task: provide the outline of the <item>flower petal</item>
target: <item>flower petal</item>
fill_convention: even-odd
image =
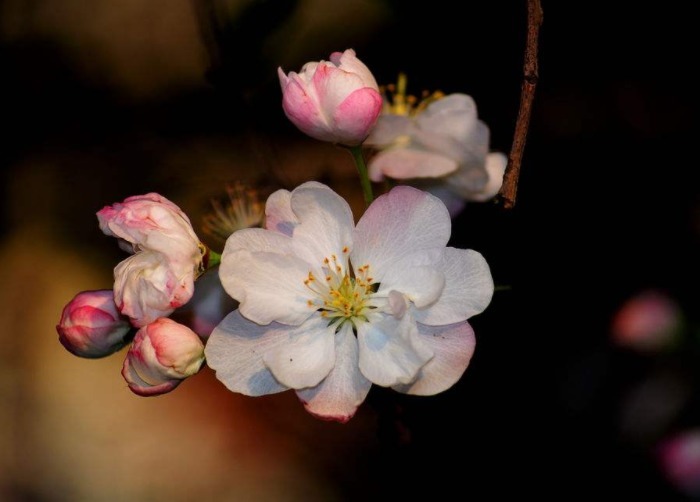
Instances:
[[[295,254],[314,266],[319,268],[323,263],[323,259],[336,255],[339,259],[343,258],[343,248],[349,250],[352,246],[352,234],[354,223],[352,212],[347,202],[327,186],[316,182],[307,182],[296,188],[291,195],[291,207],[300,223],[295,227],[293,237],[293,245]]]
[[[263,361],[263,354],[287,342],[285,331],[289,328],[276,323],[266,326],[261,326],[245,319],[238,311],[233,311],[213,331],[206,344],[205,353],[207,364],[216,372],[216,376],[229,390],[251,396],[259,396],[281,392],[288,389],[276,380]]]
[[[285,235],[290,237],[292,236],[294,227],[299,223],[291,208],[291,192],[287,190],[282,189],[275,192],[268,197],[265,208],[265,228]]]
[[[359,356],[359,368],[363,375],[375,384],[387,387],[399,384],[407,384],[413,381],[421,368],[432,358],[433,354],[429,346],[418,334],[416,324],[410,315],[405,315],[400,319],[387,315],[383,315],[377,319],[359,325],[358,330]]]
[[[393,386],[399,392],[416,395],[433,395],[448,389],[458,381],[468,366],[474,351],[476,342],[472,328],[467,322],[463,322],[444,326],[436,327],[417,324],[421,339],[429,345],[434,354],[433,358],[421,368],[415,380],[411,384]]]
[[[419,266],[429,265],[439,260],[450,237],[451,223],[447,209],[437,197],[409,186],[399,186],[376,199],[365,212],[355,229],[354,244],[351,254],[351,260],[356,270],[363,265],[370,265],[370,272],[375,282],[381,282],[385,274],[395,262],[405,260],[406,265]]]
[[[413,302],[417,308],[422,308],[435,302],[440,297],[445,285],[445,277],[441,270],[434,267],[418,266],[411,266],[404,263],[404,261],[398,261],[390,267],[388,271],[384,274],[381,283],[378,293],[395,290],[405,295],[407,299]]]
[[[434,178],[447,175],[457,170],[459,164],[454,159],[440,154],[415,148],[395,148],[383,151],[374,156],[368,166],[370,179],[376,182],[383,180],[385,176],[396,179]]]
[[[483,311],[489,304],[493,295],[494,285],[488,264],[480,253],[472,250],[464,250],[447,247],[442,260],[437,266],[444,274],[446,280],[444,289],[438,300],[427,308],[414,311],[415,319],[420,323],[432,325],[445,325],[463,321]]]
[[[342,53],[336,52],[330,55],[331,62],[343,70],[357,75],[362,81],[365,86],[378,90],[378,85],[373,75],[369,69],[361,60],[356,57],[356,52],[352,49],[347,49]]]
[[[343,423],[347,422],[355,413],[357,408],[365,399],[371,387],[371,382],[364,377],[358,368],[358,343],[348,323],[335,336],[335,366],[324,380],[313,388],[298,390],[297,394],[308,412],[321,419],[334,420]]]
[[[382,107],[382,97],[375,89],[365,87],[354,91],[334,109],[332,119],[335,126],[335,131],[337,142],[344,145],[355,146],[361,143],[369,134],[378,117]]]
[[[417,126],[421,129],[428,131],[440,136],[447,136],[461,142],[470,137],[476,125],[477,119],[477,108],[473,98],[465,94],[454,93],[432,102],[416,119]]]
[[[318,315],[297,327],[281,329],[279,335],[285,342],[268,351],[263,357],[263,361],[280,383],[294,389],[313,387],[326,377],[335,364],[335,355],[334,326],[329,327],[327,321]]]
[[[485,167],[488,175],[488,180],[486,184],[481,190],[468,194],[465,193],[465,197],[469,200],[480,202],[488,201],[497,195],[502,185],[504,175],[507,162],[507,157],[503,154],[499,152],[487,154]]]
[[[401,136],[408,135],[411,131],[413,127],[413,122],[409,117],[400,115],[390,114],[380,114],[374,127],[364,144],[368,146],[374,146],[381,147],[390,145]]]
[[[268,324],[273,321],[285,324],[298,325],[305,321],[314,311],[307,303],[313,296],[312,292],[304,286],[304,282],[308,276],[310,269],[308,264],[296,257],[267,252],[239,250],[227,254],[222,261],[220,276],[222,284],[227,292],[240,303],[239,312],[250,320],[259,324]]]
[[[283,70],[277,69],[284,87],[282,105],[286,115],[302,132],[314,138],[324,141],[334,141],[335,137],[328,121],[321,108],[314,88],[307,83],[296,72],[291,72],[286,76],[286,80],[282,79]]]
[[[229,295],[240,302],[240,312],[251,321],[261,324],[267,324],[273,321],[297,325],[304,321],[313,311],[307,304],[311,292],[304,286],[311,266],[292,254],[292,239],[280,233],[264,229],[251,228],[238,231],[231,235],[227,241],[222,257],[219,273],[222,285]]]

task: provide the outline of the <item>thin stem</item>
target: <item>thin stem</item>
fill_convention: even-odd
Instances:
[[[503,181],[499,194],[506,209],[510,209],[515,205],[520,168],[528,132],[535,91],[538,80],[538,42],[539,30],[543,20],[543,13],[540,0],[528,0],[528,17],[527,38],[523,70],[524,77],[521,87],[520,105],[515,128],[513,144],[508,158],[508,162]]]
[[[359,174],[365,202],[367,207],[373,202],[373,195],[371,183],[369,178],[366,164],[363,156],[361,144],[357,146],[346,147],[352,155]]]

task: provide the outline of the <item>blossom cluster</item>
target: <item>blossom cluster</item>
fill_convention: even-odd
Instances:
[[[226,219],[217,235],[226,239],[221,258],[199,241],[187,215],[175,204],[157,193],[131,197],[97,212],[100,230],[116,239],[129,256],[115,267],[113,289],[81,292],[65,307],[57,329],[61,343],[73,354],[92,358],[106,356],[130,345],[121,372],[130,389],[143,397],[169,392],[207,363],[227,389],[253,397],[292,389],[308,411],[317,417],[345,422],[353,416],[373,384],[414,395],[432,395],[449,389],[465,372],[475,348],[475,334],[467,319],[484,311],[490,302],[495,288],[486,259],[476,251],[450,247],[451,219],[467,200],[484,201],[496,195],[505,165],[504,155],[489,152],[489,129],[478,119],[473,99],[465,94],[433,94],[420,103],[406,94],[403,75],[391,101],[353,50],[332,54],[329,61],[309,62],[297,73],[278,70],[284,114],[305,134],[353,150],[368,206],[356,222],[349,204],[328,186],[310,180],[291,190],[281,188],[270,195],[264,205],[241,203],[242,191],[231,196],[231,208],[218,207],[208,223]],[[214,320],[210,337],[174,320],[173,314],[192,300],[201,273],[217,266],[221,286],[238,307]],[[371,182],[391,178],[396,185],[372,201]],[[358,149],[364,144],[371,155],[368,170]]]

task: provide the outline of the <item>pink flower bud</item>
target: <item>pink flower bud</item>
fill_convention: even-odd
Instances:
[[[204,361],[204,346],[200,339],[191,329],[168,318],[160,318],[152,323],[139,329],[130,348],[122,368],[122,374],[131,390],[138,395],[147,396],[163,394],[171,391],[183,380],[199,371]]]
[[[122,261],[115,267],[114,274],[115,278],[114,289],[115,300],[121,313],[130,317],[133,325],[137,327],[142,327],[154,321],[160,317],[168,316],[177,308],[188,302],[194,291],[195,269],[191,266],[178,267],[178,263],[169,261],[168,257],[160,253],[149,251],[142,251]]]
[[[111,354],[122,348],[127,342],[126,338],[131,327],[127,319],[121,316],[116,307],[112,290],[100,290],[96,291],[85,291],[77,294],[63,309],[60,322],[56,327],[61,344],[69,351],[77,356],[89,358],[100,358]]]
[[[106,234],[119,238],[122,246],[135,253],[115,267],[114,296],[120,312],[130,317],[133,326],[142,327],[160,317],[168,315],[189,300],[193,293],[195,279],[203,270],[202,246],[192,227],[189,219],[179,207],[156,192],[143,195],[130,197],[119,203],[104,207],[97,215],[101,230]]]
[[[201,261],[201,253],[199,247],[199,240],[194,231],[189,219],[179,207],[164,197],[156,193],[129,197],[122,202],[105,207],[97,213],[100,229],[107,235],[113,236],[127,242],[133,247],[133,251],[148,250],[165,254],[172,261]]]
[[[613,339],[618,345],[642,351],[653,351],[658,350],[670,344],[677,334],[678,329],[681,325],[681,315],[679,307],[668,297],[656,291],[646,291],[635,296],[624,303],[615,316],[612,323],[612,333]]]
[[[668,480],[683,493],[694,498],[700,496],[700,429],[690,429],[662,441],[658,446],[657,453],[661,469]]]
[[[382,98],[378,90],[378,86],[371,72],[356,56],[353,50],[349,49],[342,53],[338,52],[331,54],[330,61],[310,62],[305,64],[299,73],[290,72],[287,76],[280,67],[278,72],[283,94],[283,108],[288,118],[303,132],[316,139],[351,146],[359,145],[367,138],[382,109]]]

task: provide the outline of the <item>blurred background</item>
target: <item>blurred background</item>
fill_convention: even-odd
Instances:
[[[509,151],[518,106],[526,19],[526,1],[498,0],[463,3],[457,15],[453,2],[436,0],[419,8],[397,0],[92,0],[0,0],[0,108],[4,125],[0,153],[0,501],[231,500],[344,500],[397,498],[427,489],[436,496],[582,495],[644,495],[678,501],[700,497],[700,329],[699,316],[700,193],[694,128],[698,108],[697,79],[691,76],[695,19],[668,2],[647,11],[636,2],[543,2],[545,21],[541,32],[540,79],[516,208],[508,213],[493,203],[471,204],[454,220],[452,245],[476,249],[487,258],[499,289],[487,311],[472,320],[477,336],[477,351],[464,377],[448,392],[429,398],[410,397],[375,387],[355,417],[346,425],[318,421],[307,414],[291,392],[255,399],[229,393],[208,369],[184,382],[175,392],[153,399],[132,395],[119,373],[125,351],[102,360],[74,358],[58,342],[55,327],[63,307],[78,291],[111,287],[113,266],[125,255],[99,231],[94,212],[128,196],[156,190],[182,207],[197,227],[227,184],[241,179],[287,189],[312,178],[328,183],[360,210],[359,188],[348,153],[306,138],[284,118],[276,69],[298,70],[303,63],[352,47],[384,85],[405,71],[411,93],[437,89],[472,94],[491,133],[493,150]]]

